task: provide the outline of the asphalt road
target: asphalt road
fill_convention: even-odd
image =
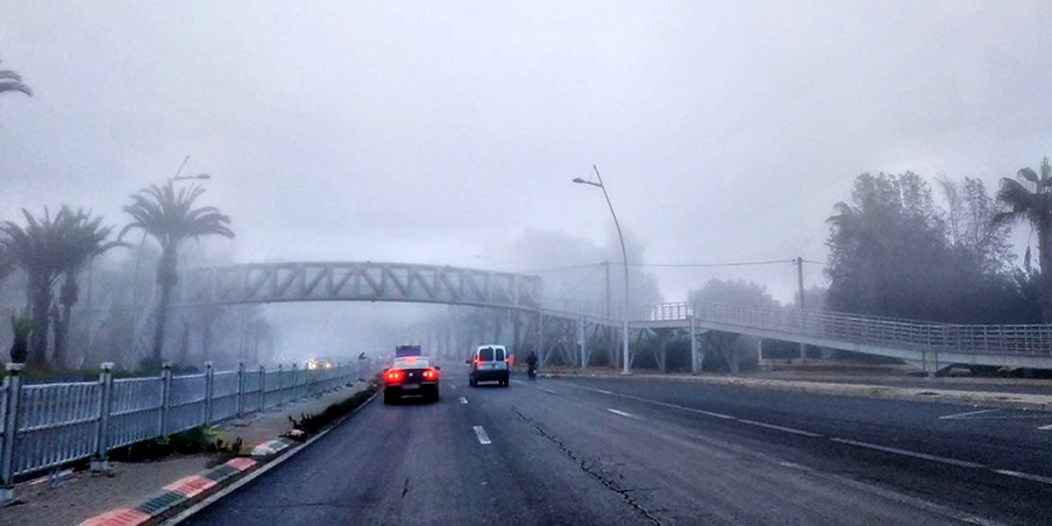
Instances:
[[[261,525],[388,524],[876,524],[1052,523],[1052,430],[1052,415],[977,407],[787,393],[746,388],[630,379],[516,380],[510,388],[468,388],[465,373],[456,365],[446,368],[440,403],[384,406],[379,399],[305,450],[189,519],[183,524]]]

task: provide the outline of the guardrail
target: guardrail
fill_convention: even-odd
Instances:
[[[933,349],[971,354],[987,354],[1033,356],[1052,356],[1052,325],[966,325],[925,322],[786,308],[681,302],[665,303],[641,308],[633,319],[641,321],[678,321],[692,318],[738,327],[776,331],[789,334],[908,349]]]
[[[0,391],[0,491],[0,504],[9,498],[13,482],[19,476],[90,458],[94,470],[107,470],[108,453],[112,449],[245,415],[282,405],[286,402],[327,391],[358,377],[365,364],[358,364],[311,370],[293,367],[267,371],[262,365],[257,371],[248,371],[242,365],[235,371],[215,372],[208,362],[204,373],[176,376],[166,364],[159,377],[113,379],[112,363],[103,364],[97,381],[24,385],[20,374],[22,364],[9,364]]]

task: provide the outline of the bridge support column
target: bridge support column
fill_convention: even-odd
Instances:
[[[587,350],[587,341],[585,335],[585,320],[583,316],[579,318],[577,325],[577,337],[579,349],[579,360],[580,370],[585,370],[588,364],[589,358]]]
[[[544,320],[542,311],[538,310],[537,315],[537,355],[540,363],[545,363],[544,340]]]
[[[697,375],[701,370],[701,363],[699,359],[698,339],[697,330],[697,319],[692,316],[690,320],[689,336],[690,340],[691,363],[692,373],[693,375]]]

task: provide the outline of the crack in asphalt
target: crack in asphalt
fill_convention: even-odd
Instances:
[[[622,487],[619,482],[624,480],[624,476],[620,473],[614,473],[619,481],[606,474],[596,469],[595,464],[583,458],[558,438],[549,432],[541,425],[515,408],[516,414],[535,429],[540,435],[554,444],[568,456],[582,471],[596,480],[605,487],[621,496],[624,501],[655,525],[663,524],[659,519],[646,509],[633,497],[632,493],[638,491],[653,491],[650,489],[630,489]]]
[[[404,499],[409,490],[409,477],[406,477],[403,489],[401,496]]]

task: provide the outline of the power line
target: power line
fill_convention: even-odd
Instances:
[[[632,267],[673,268],[712,268],[729,267],[760,266],[786,264],[796,264],[797,258],[789,259],[754,261],[709,263],[628,263]],[[597,267],[607,263],[611,263],[620,266],[622,262],[601,262],[599,263],[546,268],[524,271],[524,273],[540,273],[580,269]],[[824,262],[806,259],[802,259],[803,262],[808,264],[825,265]]]
[[[541,273],[568,270],[583,269],[601,266],[607,262],[599,262],[599,263],[575,265],[558,267],[553,267],[521,271],[519,272],[525,274],[534,273]]]
[[[756,261],[736,262],[714,263],[671,263],[659,264],[637,263],[629,263],[629,266],[644,267],[661,267],[665,268],[678,267],[703,268],[726,267],[755,266],[782,264],[791,264],[797,262],[794,258],[789,260],[778,260]]]

